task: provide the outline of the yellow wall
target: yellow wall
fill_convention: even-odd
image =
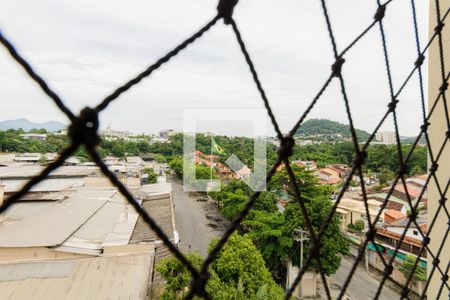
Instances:
[[[442,83],[439,54],[438,41],[437,38],[432,44],[429,51],[428,78],[428,103],[430,108],[436,99],[439,88]],[[438,149],[443,143],[447,129],[444,107],[441,100],[430,120],[431,125],[429,130],[433,154],[437,153]],[[445,214],[441,211],[434,227],[431,232],[430,239],[431,237],[430,249],[436,254],[446,231],[448,227],[448,220]],[[440,186],[444,188],[450,177],[450,143],[447,143],[446,147],[439,161],[439,168],[437,174]],[[432,179],[428,193],[428,222],[430,222],[435,213],[438,206],[439,196],[436,185]],[[446,24],[443,30],[445,71],[447,75],[450,69],[450,18],[447,17]],[[431,279],[427,294],[429,299],[437,299],[437,292],[440,286],[442,276],[436,271]],[[440,256],[440,266],[444,273],[450,258],[450,243],[448,239]],[[436,13],[435,0],[430,0],[430,10],[429,31],[431,36],[436,25]],[[445,1],[440,1],[440,7],[441,15],[450,7],[450,1]],[[448,299],[448,290],[444,290],[439,299]],[[448,89],[445,96],[450,105],[450,94]],[[431,260],[428,261],[428,272],[430,272],[432,265]],[[450,198],[450,193],[447,193],[447,198]],[[447,203],[447,207],[450,207],[450,203]]]

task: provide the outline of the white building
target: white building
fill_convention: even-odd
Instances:
[[[396,144],[396,137],[395,132],[387,131],[376,132],[376,139],[382,143],[385,144]]]
[[[46,134],[28,133],[26,134],[21,134],[20,137],[24,138],[22,139],[33,140],[41,140],[45,141],[47,137],[47,134]]]

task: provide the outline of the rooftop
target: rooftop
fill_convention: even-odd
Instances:
[[[154,257],[147,252],[126,255],[104,256],[95,258],[71,260],[67,261],[46,261],[19,263],[12,263],[0,264],[0,298],[17,300],[28,299],[145,299],[148,291],[148,284],[152,270]]]

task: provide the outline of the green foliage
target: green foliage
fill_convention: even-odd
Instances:
[[[348,224],[348,227],[349,231],[357,233],[361,233],[364,230],[365,226],[364,221],[360,220],[358,220],[353,223]]]
[[[318,180],[313,173],[295,165],[292,168],[301,194],[301,198],[306,207],[307,212],[313,228],[317,233],[332,206],[330,198],[331,190],[329,186],[322,186],[318,184]],[[340,234],[340,221],[338,217],[334,216],[331,221],[321,240],[322,246],[320,254],[320,258],[325,274],[330,275],[335,273],[339,267],[340,263],[340,258],[339,253],[347,254],[349,250],[347,240]],[[300,229],[307,230],[307,228],[304,217],[300,210],[299,204],[294,199],[294,190],[288,180],[289,178],[286,169],[282,169],[280,172],[276,173],[270,185],[269,186],[270,190],[281,195],[285,193],[288,195],[290,200],[283,215],[285,219],[286,227],[284,234],[287,238],[292,238],[295,229]],[[298,256],[299,250],[299,246],[296,242],[293,247],[287,249],[286,256],[291,258],[295,261]],[[306,241],[304,255],[306,255],[310,246],[310,241]],[[317,262],[312,260],[311,267],[313,270],[317,270]]]
[[[158,163],[162,163],[166,162],[166,159],[164,155],[160,154],[156,154],[155,161]]]
[[[286,170],[282,170],[275,174],[268,187],[269,192],[263,192],[255,203],[242,224],[240,231],[245,232],[247,237],[251,238],[266,262],[267,266],[276,280],[281,282],[285,275],[286,269],[286,260],[290,258],[298,262],[299,245],[293,240],[294,230],[299,228],[306,229],[303,216],[299,211],[299,207],[294,198],[294,192],[291,188]],[[331,189],[326,186],[320,186],[315,175],[311,172],[297,166],[292,166],[295,175],[314,228],[317,232],[332,205],[330,198]],[[333,274],[339,266],[340,262],[339,253],[348,253],[348,242],[340,235],[339,224],[339,219],[335,217],[326,232],[323,241],[325,250],[321,252],[322,263],[328,275]],[[245,184],[240,181],[231,180],[229,184],[224,186],[221,192],[210,195],[223,203],[222,213],[226,218],[231,219],[237,215],[248,200],[251,191],[245,188]],[[276,204],[279,197],[288,200],[285,213],[279,213]],[[305,255],[310,244],[306,243]],[[317,267],[313,264],[313,270]]]
[[[252,299],[256,294],[262,285],[267,285],[267,299],[283,299],[283,290],[273,280],[266,266],[263,258],[252,242],[250,238],[236,234],[233,234],[219,253],[216,259],[212,264],[210,269],[216,273],[223,285],[237,287],[241,279],[244,292],[245,299]],[[210,251],[214,247],[217,241],[212,241],[209,247]]]
[[[302,146],[295,145],[292,160],[315,160],[320,168],[330,164],[341,163],[351,165],[354,157],[354,149],[351,142],[342,142],[334,144],[330,143],[325,143]],[[383,145],[378,144],[367,147],[367,157],[363,166],[363,171],[370,170],[377,173],[384,173],[380,176],[385,176],[384,181],[388,181],[392,176],[392,172],[396,172],[399,167],[397,149],[396,145]],[[427,156],[426,147],[418,146],[414,150],[408,163],[407,168],[407,175],[411,176],[426,172],[427,164]],[[402,146],[402,153],[405,155],[410,151],[412,146],[407,144]]]
[[[262,300],[283,299],[283,290],[274,282],[269,273],[260,254],[249,238],[237,234],[233,234],[218,255],[217,259],[211,264],[209,271],[211,276],[205,289],[216,299],[226,300],[231,299],[247,299]],[[161,299],[179,299],[186,295],[188,291],[191,276],[187,269],[176,258],[172,257],[163,260],[156,268],[161,274],[166,281],[165,290]],[[202,258],[198,254],[192,253],[188,253],[186,258],[198,269],[201,267]],[[212,241],[208,249],[213,248],[217,241]]]
[[[129,156],[136,156],[148,153],[155,153],[157,162],[164,162],[163,157],[171,158],[183,155],[183,135],[179,133],[169,137],[169,142],[159,142],[150,144],[144,136],[141,141],[128,141],[120,139],[114,140],[103,140],[97,149],[101,156],[114,155],[120,157]],[[295,145],[292,160],[315,160],[320,167],[335,163],[352,164],[354,149],[351,142],[337,142],[335,143],[325,143],[302,146]],[[19,135],[23,133],[23,130],[0,131],[0,152],[36,152],[40,153],[55,152],[60,152],[69,145],[70,141],[67,136],[61,135],[49,134],[46,141],[22,139]],[[363,170],[370,170],[376,173],[386,173],[386,169],[395,173],[398,168],[397,150],[395,145],[372,145],[367,150],[368,155]],[[248,166],[253,169],[253,151],[254,144],[253,139],[244,137],[215,136],[215,140],[229,155],[234,154]],[[418,146],[413,152],[408,164],[408,176],[426,172],[427,160],[426,147]],[[211,137],[199,133],[196,138],[196,149],[208,154],[211,150]],[[276,146],[271,143],[267,143],[267,167],[269,168],[277,158]],[[74,154],[82,158],[89,159],[87,152],[82,147]],[[402,152],[406,154],[411,149],[411,145],[402,145]],[[386,175],[384,181],[388,181],[392,173],[380,175]],[[228,157],[222,156],[218,159],[223,163]],[[311,120],[304,123],[301,128],[307,129],[309,125],[305,126]]]
[[[146,183],[150,184],[155,183],[157,183],[157,176],[154,171],[153,168],[147,168],[143,169],[143,172],[149,176],[146,179]]]
[[[419,262],[414,270],[414,267],[415,261],[417,258],[416,256],[408,254],[405,259],[400,266],[399,269],[402,273],[406,280],[410,275],[412,271],[413,273],[412,278],[415,280],[420,281],[424,281],[427,279],[427,275],[426,268],[422,267]]]
[[[294,244],[293,238],[287,234],[290,230],[286,221],[284,214],[276,212],[268,212],[255,210],[251,212],[249,217],[242,224],[249,229],[247,235],[252,239],[256,246],[260,251],[266,263],[274,278],[280,281],[285,275],[286,268],[285,263],[289,255]]]
[[[395,179],[395,173],[391,170],[385,168],[381,168],[380,167],[378,176],[379,185],[384,186],[388,185],[391,181]]]
[[[337,122],[326,119],[311,119],[304,122],[297,131],[296,135],[308,136],[321,135],[340,135],[345,138],[351,138],[350,126]],[[359,141],[363,141],[367,140],[370,134],[362,130],[356,129],[356,133]]]
[[[246,201],[248,201],[248,198],[242,190],[239,189],[234,192],[226,192],[223,197],[223,208],[222,213],[228,220],[232,220],[242,209]]]
[[[180,156],[174,156],[169,162],[168,164],[169,166],[175,173],[178,177],[182,178],[183,174],[183,158]]]

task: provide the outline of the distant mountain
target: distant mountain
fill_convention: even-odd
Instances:
[[[345,139],[351,138],[351,134],[349,125],[344,124],[326,119],[311,119],[304,122],[300,127],[295,136],[314,137],[321,136],[325,138],[331,138],[335,139],[340,136]],[[362,130],[356,129],[356,133],[359,141],[363,141],[367,140],[370,135],[368,132]]]
[[[23,129],[24,131],[28,131],[32,129],[41,129],[43,128],[50,132],[53,132],[58,131],[67,127],[66,125],[60,122],[55,121],[51,121],[42,123],[35,123],[28,120],[24,118],[20,118],[20,119],[0,121],[0,130],[16,129]]]
[[[402,143],[407,144],[412,144],[416,141],[417,137],[400,136],[400,139]],[[422,145],[426,144],[426,139],[425,135],[422,134],[422,135],[419,140],[418,144],[422,144]]]

